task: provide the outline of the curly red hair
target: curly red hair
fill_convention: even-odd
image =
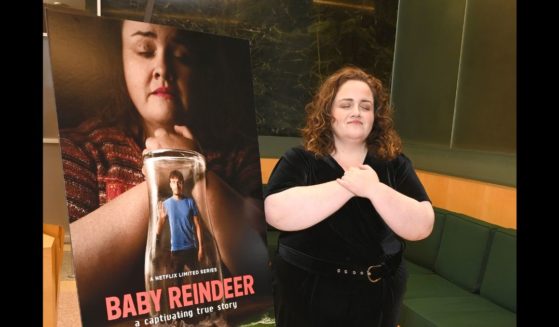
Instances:
[[[340,69],[328,77],[320,87],[310,103],[305,108],[307,114],[305,126],[302,130],[304,148],[318,156],[325,156],[331,154],[335,149],[332,127],[333,118],[331,114],[333,101],[340,87],[349,80],[355,80],[365,82],[370,88],[373,94],[374,102],[374,121],[372,130],[366,140],[368,150],[379,158],[387,160],[393,159],[400,154],[402,149],[401,140],[395,129],[392,117],[393,109],[389,103],[389,97],[380,80],[356,67],[348,66]]]

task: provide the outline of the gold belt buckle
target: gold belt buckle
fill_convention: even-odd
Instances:
[[[383,265],[372,265],[368,267],[367,272],[367,278],[373,283],[375,283],[382,279],[382,277],[380,277],[376,279],[372,279],[372,269],[381,267]]]

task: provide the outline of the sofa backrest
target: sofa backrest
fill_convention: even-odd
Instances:
[[[406,259],[410,260],[412,262],[434,271],[434,266],[438,251],[444,226],[444,223],[446,215],[449,211],[438,208],[434,208],[435,218],[433,229],[430,235],[425,239],[418,241],[406,241],[406,248],[404,254]]]
[[[483,268],[486,259],[491,233],[496,226],[461,214],[449,212],[446,216],[440,244],[439,250],[435,263],[434,270],[441,276],[471,292],[479,292]]]
[[[494,302],[516,313],[516,231],[511,229],[498,228],[494,235],[481,285],[480,294]]]

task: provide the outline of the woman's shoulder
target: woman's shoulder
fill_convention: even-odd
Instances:
[[[282,158],[283,158],[290,161],[307,160],[316,160],[317,158],[315,154],[307,150],[302,146],[297,146],[289,149],[283,154]]]
[[[408,156],[407,156],[402,152],[400,152],[395,158],[391,160],[393,163],[398,164],[402,164],[411,163],[411,161]]]
[[[96,162],[111,160],[128,162],[132,161],[136,165],[141,159],[141,148],[131,136],[126,135],[123,131],[118,128],[103,125],[99,120],[91,119],[73,128],[61,129],[60,134],[60,144],[63,158],[70,159],[79,159],[85,162]]]
[[[374,154],[369,154],[367,160],[370,165],[374,165],[378,168],[381,167],[385,167],[396,171],[400,169],[412,166],[411,160],[402,152],[400,152],[393,158],[389,159],[381,158]]]
[[[394,170],[398,172],[404,172],[410,170],[408,169],[413,169],[413,165],[412,162],[408,156],[407,156],[402,152],[400,152],[395,158],[390,161],[390,163]]]
[[[133,139],[118,128],[104,125],[99,119],[94,118],[85,121],[75,127],[60,129],[60,136],[61,142],[68,142],[79,146],[88,143],[94,145],[98,145],[114,143],[129,143]]]

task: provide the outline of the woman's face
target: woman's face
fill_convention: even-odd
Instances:
[[[122,28],[123,62],[125,79],[130,98],[137,109],[148,129],[152,131],[156,128],[162,127],[167,129],[171,129],[178,110],[187,110],[189,77],[191,73],[190,61],[191,51],[186,45],[177,43],[177,29],[140,22],[125,21]]]
[[[374,119],[374,100],[372,92],[370,88],[365,82],[356,80],[348,80],[338,90],[332,105],[331,112],[333,118],[332,127],[335,142],[364,142],[372,130]]]

